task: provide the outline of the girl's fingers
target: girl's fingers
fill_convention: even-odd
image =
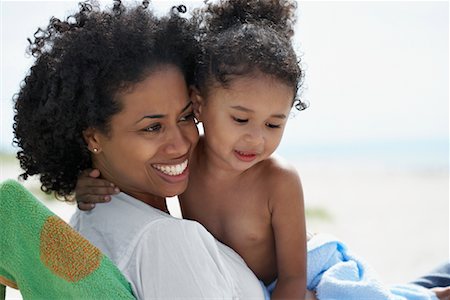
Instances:
[[[118,188],[110,187],[109,187],[88,186],[84,187],[82,191],[79,188],[76,192],[78,193],[77,196],[80,195],[80,196],[87,195],[106,196],[113,195],[119,193],[120,191]]]
[[[91,170],[87,170],[89,171],[88,174],[90,177],[95,178],[99,177],[100,175],[100,171],[97,169],[93,169]]]
[[[84,195],[76,195],[76,199],[78,203],[94,204],[97,203],[105,203],[111,201],[111,196],[109,195],[100,195],[86,194]]]
[[[77,186],[97,186],[114,187],[115,185],[107,180],[99,178],[98,178],[100,175],[100,171],[97,169],[87,169],[83,171],[82,171],[79,177],[77,182]]]
[[[87,211],[92,210],[95,206],[95,204],[90,203],[78,202],[77,204],[79,209],[83,211]]]
[[[77,185],[80,186],[87,186],[106,187],[114,187],[114,184],[106,180],[97,178],[84,177],[80,177],[77,182]]]

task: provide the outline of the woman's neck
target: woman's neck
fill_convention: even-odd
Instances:
[[[143,202],[149,205],[166,213],[169,213],[167,206],[166,198],[164,197],[154,195],[150,194],[146,194],[140,193],[123,191],[123,190],[121,191],[133,197],[138,200]]]
[[[166,198],[161,196],[156,195],[146,192],[140,192],[133,189],[120,184],[120,180],[114,180],[114,177],[108,173],[106,168],[102,168],[102,163],[93,159],[93,167],[100,170],[100,177],[107,180],[112,183],[119,188],[121,192],[123,192],[128,195],[151,206],[164,212],[169,213],[166,202]]]

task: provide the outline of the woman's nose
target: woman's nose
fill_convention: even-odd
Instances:
[[[189,150],[191,146],[191,142],[190,141],[183,133],[178,127],[176,127],[171,129],[168,133],[166,146],[165,147],[165,151],[166,153],[171,155],[178,156],[186,154]]]

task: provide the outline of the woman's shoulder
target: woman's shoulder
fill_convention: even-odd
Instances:
[[[215,243],[213,236],[201,224],[196,221],[175,218],[168,215],[165,217],[159,218],[150,223],[146,224],[145,228],[143,228],[142,235],[150,239],[157,239],[161,241],[166,241],[175,244],[179,243],[181,244],[189,240],[191,244],[195,241],[202,240],[209,243]]]
[[[230,269],[235,267],[229,263],[227,256],[223,254],[214,238],[198,222],[166,217],[147,224],[142,231],[142,235],[134,247],[130,247],[131,253],[127,256],[128,260],[122,266],[122,270],[132,284],[138,298],[172,298],[190,298],[194,299],[205,298],[213,298],[230,299],[237,296],[236,283]]]
[[[241,294],[253,296],[260,294],[260,286],[254,275],[248,268],[243,260],[231,249],[217,241],[201,224],[195,221],[174,218],[167,216],[146,225],[136,245],[132,249],[127,263],[121,267],[127,275],[131,282],[137,283],[134,290],[144,298],[212,298],[231,299]],[[157,289],[153,289],[149,282]]]
[[[120,265],[128,256],[132,250],[138,243],[140,238],[151,224],[160,222],[168,218],[173,218],[168,215],[148,205],[125,194],[121,193],[112,197],[111,201],[107,203],[97,204],[93,210],[87,212],[81,211],[77,211],[71,220],[71,226],[84,236],[113,260],[116,264]]]
[[[160,246],[164,244],[169,245],[173,245],[185,243],[185,241],[191,241],[191,243],[199,239],[207,240],[212,237],[201,224],[197,222],[173,217],[168,214],[146,204],[140,201],[131,201],[134,199],[121,199],[129,202],[126,209],[120,218],[126,221],[127,224],[124,224],[128,231],[134,235],[133,240],[130,241],[130,251],[135,247],[141,244],[147,243],[146,247]],[[214,241],[208,241],[211,243]]]

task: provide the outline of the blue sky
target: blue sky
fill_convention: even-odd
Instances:
[[[373,2],[361,1],[341,2],[299,1],[298,21],[296,26],[295,45],[300,54],[305,73],[303,98],[311,103],[306,111],[298,112],[290,119],[280,150],[285,151],[300,148],[314,149],[318,147],[342,145],[397,143],[430,145],[430,149],[438,147],[440,155],[447,154],[444,159],[448,159],[449,111],[449,11],[448,2],[387,1]],[[38,26],[44,26],[51,16],[65,17],[68,10],[76,9],[78,1],[1,1],[1,107],[0,150],[15,151],[10,145],[12,138],[12,95],[16,92],[32,61],[25,53],[27,43],[26,38],[31,36]],[[203,1],[169,1],[153,0],[152,5],[160,11],[166,11],[171,5],[183,2],[189,7],[199,5]],[[101,1],[109,4],[113,1]]]
[[[308,89],[305,97],[311,101],[311,114],[314,119],[314,127],[309,128],[308,138],[329,139],[423,138],[448,136],[448,2],[368,2],[358,1],[356,2],[306,2],[302,7],[298,24],[297,37],[304,54]],[[309,118],[307,111],[303,117]]]

